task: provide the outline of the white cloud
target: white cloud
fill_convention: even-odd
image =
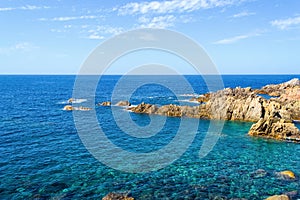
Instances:
[[[4,7],[0,8],[0,11],[5,11],[20,10],[34,10],[47,9],[51,7],[46,6],[42,6],[28,5],[24,5],[26,6],[16,7]]]
[[[0,48],[0,54],[3,54],[8,55],[12,53],[21,52],[29,52],[35,49],[38,49],[39,47],[31,43],[27,42],[19,42],[21,43],[17,43],[8,47],[6,47]]]
[[[242,35],[237,36],[229,38],[224,39],[214,42],[214,44],[230,44],[235,43],[241,40],[247,39],[253,37],[259,36],[262,34],[255,32],[257,33],[253,33]]]
[[[246,11],[242,12],[236,14],[231,17],[236,18],[245,17],[248,16],[254,15],[257,13],[251,12],[244,12]]]
[[[106,35],[116,35],[121,33],[124,32],[124,29],[120,27],[101,26],[100,26],[99,25],[94,27],[93,28],[86,31],[82,31],[82,33],[87,33],[90,35],[86,38],[91,39],[104,39]]]
[[[300,16],[292,18],[285,19],[279,20],[277,20],[271,21],[271,25],[276,27],[282,30],[290,28],[294,26],[300,25]]]
[[[104,39],[104,36],[103,36],[92,34],[93,35],[89,35],[88,38],[89,39]]]
[[[55,17],[50,19],[44,18],[40,18],[39,21],[69,21],[74,20],[89,19],[94,19],[102,17],[100,16],[88,15],[84,15],[82,16],[76,16],[60,17]]]
[[[217,7],[224,7],[224,6],[237,4],[246,0],[170,0],[168,1],[161,1],[139,2],[134,2],[128,3],[123,6],[116,8],[112,10],[117,10],[119,15],[143,14],[151,13],[164,14],[177,12],[181,13],[186,12],[190,12],[201,9],[205,9]]]
[[[139,23],[141,24],[140,27],[143,28],[165,28],[174,26],[174,21],[175,23],[176,17],[173,15],[168,15],[164,16],[159,16],[151,18],[148,18],[143,16],[138,19]]]

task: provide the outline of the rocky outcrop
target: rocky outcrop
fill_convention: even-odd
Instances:
[[[173,117],[188,117],[205,119],[245,121],[256,122],[249,131],[249,135],[254,136],[259,136],[268,138],[272,138],[280,140],[288,140],[296,142],[300,142],[300,130],[291,122],[294,120],[300,120],[300,79],[293,79],[293,80],[277,85],[268,85],[259,90],[252,90],[250,87],[246,88],[228,88],[212,93],[207,93],[191,100],[197,100],[201,105],[196,106],[182,106],[170,104],[159,107],[149,104],[143,103],[135,107],[128,109],[136,113],[155,114]],[[270,95],[276,93],[277,98],[266,99],[258,95],[258,93],[265,93]]]
[[[129,197],[127,193],[115,193],[113,192],[106,195],[106,196],[101,199],[104,200],[134,200],[134,198],[133,197]]]
[[[158,108],[157,106],[149,104],[145,104],[144,102],[135,107],[129,108],[127,109],[130,110],[136,113],[154,114],[156,114],[156,112]]]
[[[267,85],[258,90],[257,89],[257,93],[262,94],[268,94],[270,96],[275,96],[280,97],[282,95],[288,90],[292,88],[299,88],[300,86],[300,80],[296,78],[287,82],[279,84],[275,84]]]

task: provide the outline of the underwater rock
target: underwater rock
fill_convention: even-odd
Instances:
[[[286,195],[273,195],[275,196],[271,196],[265,199],[266,200],[290,200],[290,198]]]
[[[53,182],[55,183],[51,183],[51,184],[46,186],[44,189],[44,193],[48,194],[52,194],[57,193],[60,191],[62,191],[66,188],[68,188],[68,185],[66,183],[60,182]]]
[[[131,103],[128,101],[120,101],[115,105],[118,106],[131,106]]]
[[[267,174],[267,172],[263,169],[259,169],[251,173],[251,177],[256,178],[262,178],[266,176]]]
[[[128,194],[129,193],[115,193],[113,192],[106,195],[106,196],[101,199],[104,200],[134,200],[134,198],[133,197],[129,197]]]

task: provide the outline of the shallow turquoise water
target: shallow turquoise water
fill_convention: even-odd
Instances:
[[[75,128],[72,113],[63,111],[64,101],[71,97],[74,77],[70,76],[0,76],[0,92],[2,99],[0,114],[0,199],[48,199],[52,198],[69,199],[100,199],[108,193],[114,191],[130,191],[133,197],[137,199],[213,199],[217,197],[230,198],[262,199],[268,196],[297,190],[299,192],[299,178],[294,181],[277,179],[275,172],[285,170],[292,170],[300,177],[300,144],[285,143],[247,136],[247,132],[252,124],[241,122],[226,122],[221,136],[211,152],[205,158],[199,159],[199,150],[207,132],[209,121],[200,120],[196,137],[191,145],[183,155],[171,165],[157,171],[139,174],[127,173],[109,168],[98,161],[86,150],[79,137]],[[161,148],[174,138],[181,119],[169,117],[162,131],[151,139],[138,140],[129,137],[121,131],[113,121],[110,107],[96,107],[99,123],[112,142],[126,150],[134,152],[150,152]],[[169,91],[157,86],[146,86],[143,90],[137,91],[131,101],[136,104],[144,101],[150,103],[178,103]],[[257,76],[229,76],[224,78],[225,86],[243,86],[252,85],[258,87],[276,81],[287,81],[293,77],[287,76],[272,76],[268,79]],[[106,77],[104,81],[107,85],[99,86],[95,101],[100,102],[108,99],[111,93],[111,88],[119,77]],[[138,124],[145,127],[150,121],[148,116],[131,113],[131,118]],[[195,93],[202,93],[206,90],[198,79],[194,77],[187,77],[198,89]],[[257,169],[264,169],[267,173],[264,177],[254,173]],[[199,122],[194,119],[186,119],[191,125]],[[103,155],[108,160],[111,155]],[[120,108],[119,113],[126,112]],[[298,194],[294,199],[300,198]]]

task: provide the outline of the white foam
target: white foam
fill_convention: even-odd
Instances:
[[[79,104],[87,101],[87,99],[73,99],[71,103],[75,104]]]
[[[177,100],[180,102],[186,102],[190,103],[201,104],[197,101],[191,101],[186,99],[184,100]]]
[[[178,96],[185,97],[197,97],[201,95],[198,94],[182,94]]]

